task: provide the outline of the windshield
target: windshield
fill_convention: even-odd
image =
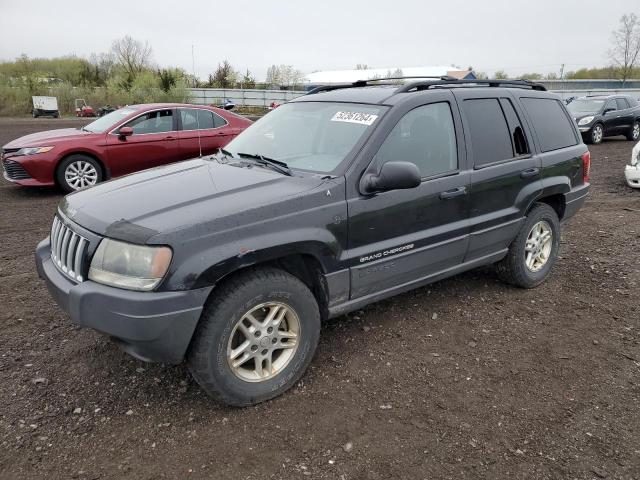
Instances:
[[[605,101],[606,100],[586,99],[575,99],[567,106],[568,110],[573,114],[594,113],[598,112],[602,107]]]
[[[225,150],[237,157],[241,154],[259,155],[285,163],[291,168],[324,173],[335,170],[366,132],[374,126],[386,109],[385,107],[357,104],[320,102],[294,102],[280,106],[252,125],[226,146]]]
[[[137,110],[133,108],[128,108],[124,107],[126,108],[121,108],[101,117],[94,121],[84,127],[84,130],[89,131],[95,133],[103,133],[109,129],[121,120],[127,116],[135,112]]]

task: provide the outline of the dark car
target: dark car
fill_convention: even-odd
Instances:
[[[25,136],[12,141],[2,147],[1,158],[5,179],[24,186],[58,186],[67,192],[94,185],[104,180],[149,168],[213,153],[226,144],[249,125],[252,121],[219,108],[186,104],[146,104],[127,106],[114,111],[81,128],[71,128],[46,131]]]
[[[629,141],[637,141],[640,137],[640,104],[632,97],[628,95],[615,95],[603,96],[588,96],[575,99],[566,106],[575,119],[586,143],[600,144],[604,137],[610,136],[625,135]]]
[[[385,86],[373,82],[321,89],[278,107],[247,129],[218,154],[136,174],[66,196],[55,215],[50,236],[36,247],[37,268],[54,298],[76,324],[106,333],[129,353],[143,360],[178,363],[186,358],[192,375],[209,394],[232,405],[249,405],[280,395],[300,378],[315,353],[321,322],[391,296],[482,265],[495,264],[500,276],[511,284],[530,289],[544,282],[557,258],[562,224],[574,215],[587,197],[590,155],[562,101],[539,85],[521,81],[455,81],[446,79]]]

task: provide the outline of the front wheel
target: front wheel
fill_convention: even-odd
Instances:
[[[497,272],[501,279],[506,282],[522,288],[532,288],[541,284],[547,277],[557,258],[559,249],[560,231],[559,219],[554,209],[543,203],[537,203],[529,212],[518,234],[510,246],[506,257],[497,264]]]
[[[67,193],[95,185],[103,180],[102,168],[96,160],[86,155],[80,154],[71,155],[61,162],[56,171],[56,179],[59,186]]]
[[[627,135],[627,139],[631,141],[637,141],[640,137],[640,121],[635,121]]]
[[[595,144],[599,144],[602,142],[604,135],[604,130],[602,125],[600,124],[595,124],[597,125],[593,126],[588,136],[588,143]]]
[[[320,330],[320,317],[318,305],[312,293],[305,284],[287,272],[275,268],[250,269],[235,276],[220,286],[207,303],[195,333],[187,355],[187,362],[191,374],[207,394],[222,402],[234,406],[248,406],[276,397],[292,387],[302,375],[312,359],[318,342]]]

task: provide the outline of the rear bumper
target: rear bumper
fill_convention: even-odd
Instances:
[[[54,265],[50,257],[51,253],[49,238],[39,244],[36,251],[36,266],[40,277],[45,280],[48,290],[58,305],[69,314],[72,322],[83,327],[88,327],[110,336],[128,353],[144,361],[180,363],[183,359],[202,311],[203,307],[212,287],[186,291],[164,292],[138,292],[114,288],[90,281],[77,284],[66,278]]]
[[[590,183],[586,183],[581,186],[575,188],[565,195],[565,211],[562,220],[563,223],[567,221],[575,215],[585,202],[590,189]]]
[[[625,168],[625,177],[628,185],[633,188],[640,188],[640,163],[634,165],[627,165]]]

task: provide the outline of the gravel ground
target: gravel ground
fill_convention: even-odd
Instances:
[[[592,194],[582,211],[564,230],[559,261],[546,284],[528,292],[501,284],[490,268],[476,270],[376,304],[325,324],[316,358],[300,383],[284,396],[253,408],[231,409],[210,401],[182,366],[147,364],[134,360],[97,333],[75,328],[50,298],[34,269],[33,254],[36,243],[46,236],[61,193],[48,189],[27,189],[0,181],[0,477],[4,479],[57,478],[97,479],[116,478],[344,479],[527,478],[640,478],[640,192],[625,187],[622,168],[629,159],[632,143],[616,138],[592,148]],[[0,145],[17,136],[58,126],[81,125],[77,120],[0,120]]]

